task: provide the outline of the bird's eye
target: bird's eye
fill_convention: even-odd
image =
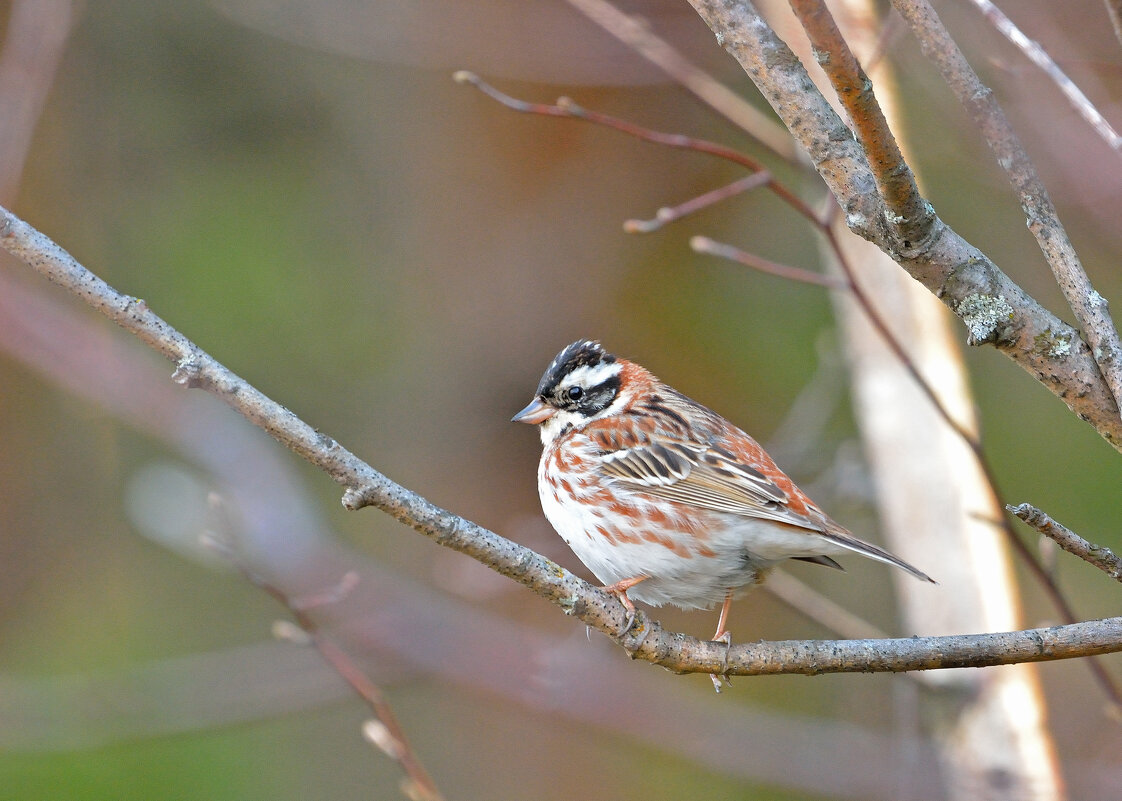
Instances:
[[[579,400],[583,395],[583,391],[582,387],[578,386],[572,386],[567,390],[567,394],[569,399],[575,401]]]

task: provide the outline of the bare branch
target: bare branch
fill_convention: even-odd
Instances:
[[[51,281],[71,292],[179,365],[173,378],[182,385],[204,387],[263,430],[347,487],[343,505],[354,510],[372,504],[444,546],[466,554],[523,585],[585,623],[615,638],[634,656],[677,672],[726,673],[733,675],[846,672],[888,672],[1054,660],[1122,651],[1122,617],[1019,632],[879,640],[750,643],[732,646],[665,631],[641,612],[630,630],[617,637],[628,614],[619,600],[582,580],[538,554],[439,507],[388,478],[248,384],[152,312],[142,300],[122,295],[87,270],[57,244],[6,210],[0,209],[0,245]]]
[[[854,56],[825,3],[820,0],[791,0],[791,6],[807,33],[816,59],[830,81],[847,114],[864,151],[879,193],[885,204],[885,213],[894,244],[921,241],[929,235],[935,218],[933,211],[920,194],[913,173],[904,160],[875,96],[872,83]]]
[[[676,206],[659,208],[654,219],[646,220],[629,219],[624,222],[623,227],[627,233],[650,233],[682,218],[735,196],[767,184],[772,180],[771,174],[766,171],[751,174],[726,185],[702,194]]]
[[[424,767],[392,708],[379,687],[373,682],[339,645],[324,632],[310,613],[312,607],[332,602],[318,599],[311,604],[291,598],[279,587],[256,575],[238,560],[230,557],[234,564],[246,578],[288,609],[296,623],[297,631],[306,636],[308,644],[314,647],[323,659],[344,680],[375,714],[379,726],[366,726],[364,732],[377,731],[382,733],[381,738],[368,737],[389,757],[398,763],[408,778],[406,796],[415,801],[442,801],[443,796]],[[353,583],[358,574],[348,573],[342,578],[341,587]]]
[[[1057,522],[1038,508],[1028,503],[1023,503],[1016,506],[1009,505],[1005,508],[1011,513],[1042,534],[1055,542],[1066,551],[1095,566],[1117,581],[1122,581],[1122,558],[1107,548],[1093,544]]]
[[[656,35],[643,18],[626,14],[605,0],[569,0],[567,1],[610,34],[628,45],[721,115],[787,161],[796,161],[801,157],[789,133],[772,119],[689,61],[666,41]]]
[[[955,312],[968,327],[970,344],[992,343],[1066,403],[1077,416],[1091,424],[1115,448],[1122,451],[1122,422],[1116,401],[1080,333],[1039,304],[984,255],[935,216],[928,237],[896,247],[889,232],[884,203],[875,190],[876,181],[862,151],[846,126],[816,89],[799,60],[763,20],[750,0],[729,4],[716,0],[690,0],[722,45],[739,63],[810,155],[818,171],[843,210],[848,227],[881,248]]]
[[[1116,153],[1122,155],[1122,135],[1118,134],[1079,87],[1065,74],[1039,43],[1029,38],[990,0],[970,0],[1002,35],[1017,47],[1051,79],[1065,96],[1074,109]]]
[[[727,259],[767,274],[802,283],[810,284],[836,290],[852,290],[852,284],[848,281],[797,267],[774,262],[727,244],[718,242],[707,237],[696,236],[691,238],[690,245],[694,251]]]
[[[1122,45],[1122,0],[1104,0],[1109,17],[1117,39]]]
[[[941,74],[983,135],[1019,198],[1029,227],[1048,263],[1091,348],[1091,353],[1117,405],[1122,397],[1122,344],[1104,298],[1094,289],[1074,249],[1043,183],[991,90],[982,83],[927,0],[893,0],[893,5],[909,24],[925,55],[935,63]]]

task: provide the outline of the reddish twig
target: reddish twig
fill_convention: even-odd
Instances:
[[[639,139],[672,148],[705,153],[742,166],[755,173],[762,172],[769,174],[769,179],[763,186],[794,207],[804,216],[814,220],[817,216],[811,207],[776,181],[763,163],[733,148],[706,140],[679,134],[670,134],[653,130],[619,118],[585,109],[566,97],[559,98],[556,104],[532,103],[514,98],[500,91],[471,71],[461,70],[453,73],[453,79],[458,83],[471,85],[509,109],[523,113],[583,120],[617,130]]]
[[[818,63],[829,79],[848,116],[865,153],[880,195],[884,202],[886,219],[896,241],[906,250],[931,236],[936,218],[931,207],[921,196],[912,171],[904,160],[874,93],[872,83],[854,56],[825,3],[820,0],[791,0],[790,4],[809,38]]]
[[[312,645],[323,659],[354,691],[374,713],[376,720],[364,725],[364,735],[384,753],[400,765],[407,778],[403,785],[403,793],[412,801],[443,801],[443,797],[413,748],[383,692],[323,630],[311,613],[315,609],[336,603],[348,594],[358,582],[358,573],[349,572],[334,586],[305,598],[295,598],[248,567],[235,552],[231,544],[210,534],[204,542],[222,555],[250,582],[262,590],[289,611],[296,625],[285,622],[274,626],[274,634],[295,643]]]
[[[691,248],[696,252],[725,258],[756,270],[788,280],[815,285],[835,290],[852,290],[852,285],[846,280],[828,276],[812,271],[771,261],[727,244],[718,242],[707,237],[695,236],[690,239]]]
[[[659,68],[712,109],[787,161],[797,161],[801,155],[786,129],[701,69],[693,64],[667,42],[656,35],[641,17],[626,14],[604,0],[567,0],[571,4],[608,33],[621,41]]]
[[[624,222],[623,227],[626,233],[650,233],[660,229],[666,225],[737,195],[768,184],[773,179],[769,171],[760,171],[739,179],[731,183],[705,193],[676,206],[659,208],[654,219],[646,220],[629,219]]]

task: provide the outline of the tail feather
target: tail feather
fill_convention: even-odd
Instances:
[[[920,580],[934,584],[938,583],[924,572],[889,552],[876,546],[851,536],[834,533],[823,533],[822,535],[836,544],[854,552],[875,560],[898,567]]]

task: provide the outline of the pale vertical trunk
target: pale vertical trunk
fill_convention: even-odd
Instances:
[[[926,635],[1015,629],[1021,626],[1019,596],[1012,577],[1008,549],[999,530],[987,522],[1000,516],[971,452],[941,420],[850,295],[836,293],[835,307],[850,366],[855,411],[875,484],[883,534],[890,549],[937,579],[938,588],[895,574],[902,625],[906,631]],[[921,696],[921,703],[932,706],[920,718],[937,722],[930,733],[940,745],[949,798],[959,801],[1057,801],[1065,796],[1034,668],[1027,664],[977,670],[939,672],[926,677],[943,691]],[[875,247],[841,229],[838,234],[866,292],[950,413],[970,430],[977,429],[973,403],[960,349],[955,342],[949,314],[942,304]],[[861,63],[874,53],[879,26],[870,0],[840,0],[830,5]],[[880,102],[906,156],[908,149],[897,109],[897,89],[888,68],[869,69]],[[773,20],[788,20],[781,34],[808,65],[813,65],[806,39],[784,4],[775,3]],[[834,95],[819,72],[815,77],[828,98]]]

